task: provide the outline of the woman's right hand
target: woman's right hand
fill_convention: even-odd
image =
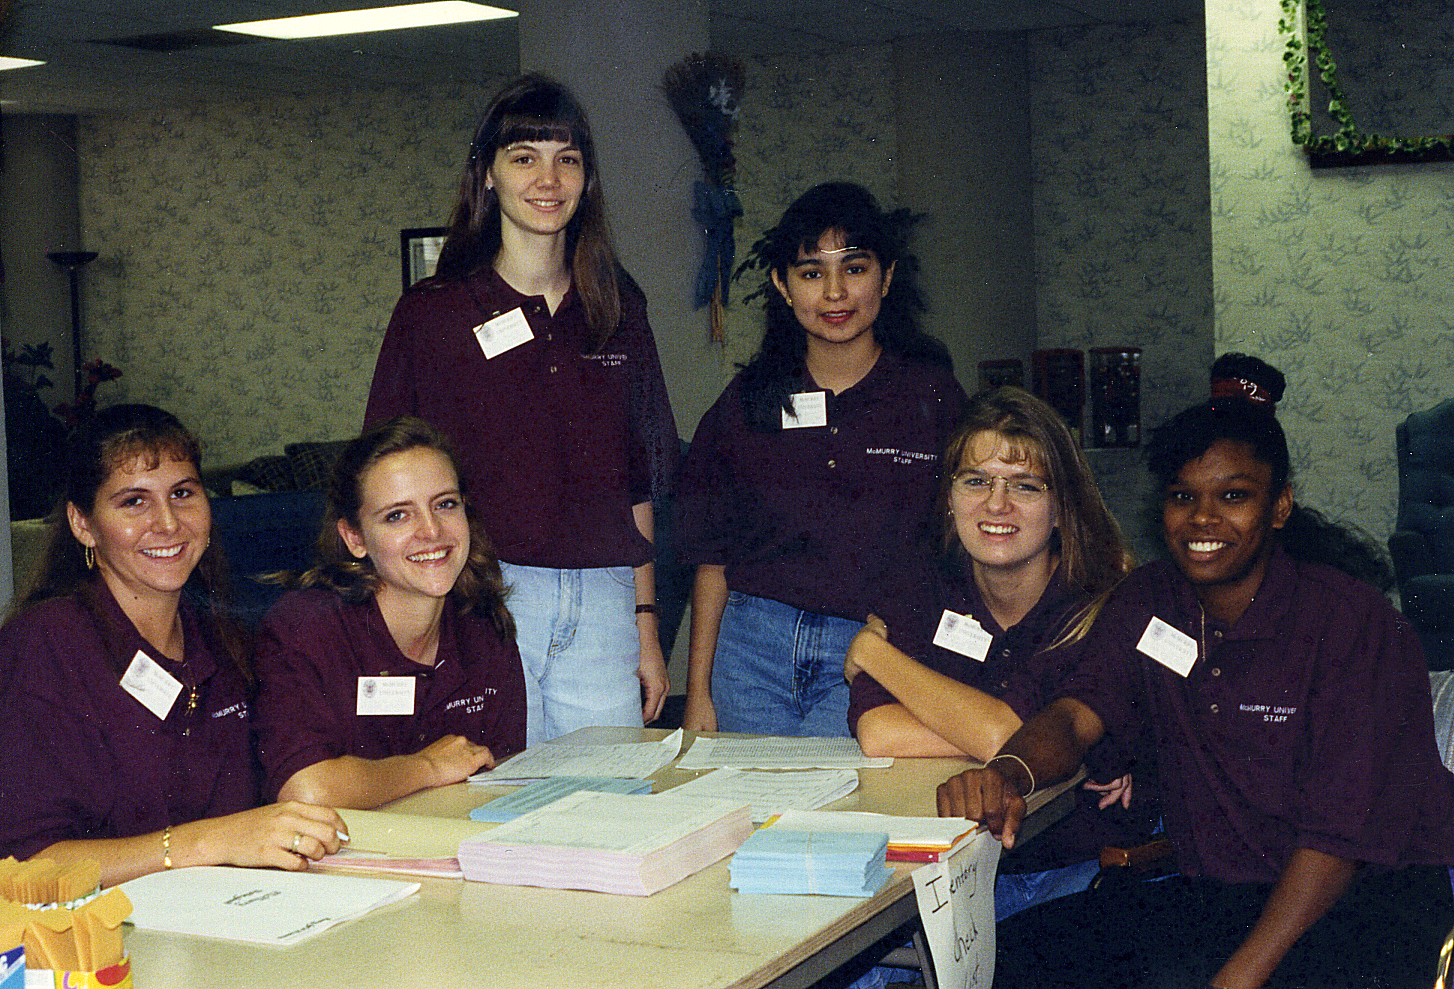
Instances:
[[[886,624],[877,616],[870,613],[864,626],[852,639],[845,655],[844,676],[845,681],[851,684],[853,680],[859,673],[864,671],[864,663],[872,646],[888,640],[888,630]]]
[[[218,864],[252,867],[266,866],[295,871],[305,869],[308,862],[338,851],[347,835],[347,825],[333,808],[289,801],[221,817],[202,820],[174,828],[171,843],[174,866]],[[189,841],[184,831],[196,831]]]
[[[496,763],[489,747],[476,744],[459,735],[445,735],[415,754],[426,761],[433,776],[432,787],[444,786],[462,782],[470,776],[482,769],[493,769]]]
[[[684,709],[682,727],[688,730],[704,732],[714,732],[718,730],[718,720],[710,695],[704,691],[689,691]]]

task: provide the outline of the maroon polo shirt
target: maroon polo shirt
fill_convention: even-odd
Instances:
[[[181,610],[185,642],[185,664],[173,663],[143,639],[103,586],[96,595],[115,635],[114,650],[125,665],[141,649],[184,686],[165,719],[160,719],[122,688],[95,622],[74,597],[56,598],[17,614],[0,629],[0,666],[11,671],[0,712],[0,854],[26,858],[58,841],[122,838],[159,831],[164,827],[245,810],[255,805],[257,794],[245,682],[208,633],[203,620],[184,599]],[[195,683],[198,703],[189,713],[188,698]]]
[[[1454,777],[1442,766],[1435,744],[1427,667],[1421,646],[1407,622],[1372,588],[1328,567],[1294,561],[1278,547],[1252,605],[1231,628],[1205,618],[1191,585],[1167,562],[1152,563],[1134,572],[1117,590],[1090,633],[1080,665],[1059,693],[1089,704],[1112,733],[1126,732],[1148,719],[1157,740],[1167,834],[1176,845],[1181,871],[1229,882],[1275,882],[1294,850],[1302,847],[1384,866],[1454,863]],[[1153,615],[1203,644],[1186,679],[1136,650],[1136,644]]]
[[[1078,616],[1089,598],[1065,583],[1058,569],[1032,610],[1008,630],[1001,628],[990,612],[970,574],[962,570],[953,574],[932,561],[926,561],[912,586],[882,602],[875,611],[888,624],[890,643],[927,667],[1005,702],[1023,722],[1045,706],[1074,666],[1080,644],[1048,649]],[[1144,843],[1152,831],[1157,815],[1153,774],[1138,768],[1133,807],[1098,809],[1100,793],[1078,788],[1076,810],[1039,840],[1002,864],[1002,871],[1023,872],[1069,864],[1097,857],[1102,846]],[[982,662],[932,643],[944,610],[973,617],[993,639]],[[849,725],[856,735],[859,718],[869,710],[898,700],[868,674],[858,674],[850,687]],[[1103,742],[1086,759],[1094,777],[1109,781],[1122,773],[1129,759]]]
[[[874,610],[888,625],[890,642],[910,657],[944,675],[1004,701],[1024,721],[1041,709],[1068,672],[1074,649],[1047,650],[1086,601],[1086,596],[1069,588],[1057,572],[1031,611],[1009,630],[1002,629],[992,616],[971,576],[963,571],[952,575],[932,561],[924,561],[910,588],[880,602]],[[983,662],[932,643],[944,610],[972,617],[994,638]],[[894,696],[866,673],[853,679],[849,712],[850,727],[856,731],[857,719],[874,707],[898,702]]]
[[[380,350],[365,417],[369,424],[400,414],[416,415],[443,429],[454,441],[470,491],[500,559],[516,564],[567,569],[641,565],[653,559],[652,545],[636,528],[631,509],[668,485],[678,453],[678,440],[644,298],[626,273],[621,272],[621,325],[599,353],[587,354],[590,339],[581,302],[572,288],[552,316],[542,296],[522,296],[488,268],[463,282],[426,281],[406,292],[397,305]],[[472,331],[485,321],[521,309],[534,335],[529,341],[487,360]]]
[[[885,586],[901,586],[921,549],[935,496],[939,455],[966,402],[964,394],[949,368],[907,361],[885,351],[867,376],[851,388],[827,398],[827,426],[762,431],[749,428],[744,420],[740,375],[701,420],[678,479],[678,518],[688,564],[724,565],[728,588],[806,610],[860,621],[879,603]],[[802,391],[819,390],[806,376]]]
[[[315,763],[347,755],[373,760],[416,752],[446,735],[459,735],[489,748],[498,760],[524,748],[526,703],[521,660],[514,642],[506,640],[481,616],[460,614],[452,602],[446,600],[435,667],[427,668],[406,658],[397,647],[374,600],[351,606],[330,590],[314,589],[287,594],[270,610],[259,629],[255,663],[260,683],[255,720],[265,791],[272,799],[294,773]],[[365,676],[412,676],[416,679],[413,715],[361,715],[357,713],[358,678]]]

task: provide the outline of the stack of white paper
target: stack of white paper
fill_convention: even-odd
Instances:
[[[466,878],[485,882],[644,895],[663,889],[731,854],[753,832],[748,806],[721,801],[673,799],[668,795],[632,795],[579,791],[460,844],[458,857]]]
[[[858,775],[854,770],[795,771],[774,772],[720,768],[666,791],[677,797],[701,797],[752,803],[752,820],[760,822],[790,809],[812,810],[852,793],[859,785]]]
[[[730,868],[731,886],[744,894],[813,894],[868,897],[882,887],[892,872],[884,863],[888,837],[884,834],[834,832],[822,833],[791,831],[776,827],[758,830],[734,854]]]
[[[494,769],[481,772],[469,777],[467,782],[474,784],[520,785],[552,777],[646,778],[664,767],[680,753],[684,731],[678,729],[667,737],[655,742],[584,744],[560,742],[541,743],[516,754]]]
[[[871,758],[864,755],[857,740],[847,737],[795,737],[717,738],[698,736],[677,765],[681,769],[739,768],[743,769],[833,769],[887,768],[893,764],[893,758]]]
[[[212,866],[158,872],[121,884],[134,906],[130,920],[138,929],[288,946],[418,891],[420,884],[379,879]]]

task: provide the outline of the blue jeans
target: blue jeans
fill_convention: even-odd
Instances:
[[[842,676],[846,648],[863,623],[804,611],[773,600],[731,591],[722,619],[712,669],[711,694],[720,730],[788,736],[846,736],[849,689]]]
[[[999,873],[996,878],[995,905],[997,922],[1032,906],[1085,890],[1098,873],[1100,866],[1096,859],[1040,872],[1013,874]]]
[[[639,665],[639,638],[636,630],[634,572],[630,567],[564,570],[501,563],[505,582],[512,588],[507,604],[517,626],[517,640],[524,667],[527,707],[527,745],[533,745],[590,725],[642,727],[642,696],[637,672]]]

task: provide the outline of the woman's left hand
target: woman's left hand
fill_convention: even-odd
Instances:
[[[1132,798],[1132,774],[1129,773],[1120,778],[1104,784],[1089,780],[1084,784],[1085,788],[1103,794],[1098,804],[1098,809],[1105,809],[1119,801],[1123,808],[1128,808]]]

